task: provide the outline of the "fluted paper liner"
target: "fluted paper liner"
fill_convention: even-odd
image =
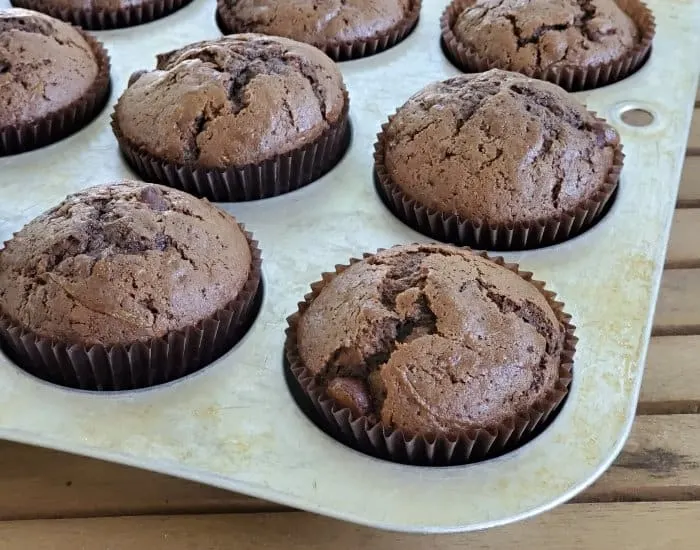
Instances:
[[[122,28],[138,25],[162,18],[188,4],[191,0],[144,0],[136,5],[124,6],[115,10],[97,9],[87,6],[73,9],[49,4],[44,0],[12,0],[12,4],[17,7],[21,7],[44,13],[88,30],[100,30]]]
[[[348,147],[350,137],[348,116],[349,98],[346,91],[343,111],[338,121],[324,131],[320,137],[307,145],[256,164],[218,169],[207,168],[166,162],[135,146],[120,131],[116,116],[112,114],[112,127],[122,152],[129,164],[147,182],[158,183],[185,191],[196,196],[219,202],[237,202],[269,198],[293,191],[311,183],[332,169],[340,160]]]
[[[491,258],[485,253],[478,253],[482,257],[488,259],[512,271],[535,286],[547,300],[563,326],[565,333],[558,379],[554,387],[525,414],[514,416],[493,429],[472,429],[456,436],[411,436],[398,429],[387,426],[366,416],[354,417],[349,409],[340,406],[316,383],[313,373],[307,369],[299,355],[297,339],[297,329],[300,318],[327,284],[352,265],[363,260],[352,258],[348,265],[337,265],[333,273],[323,273],[321,280],[311,285],[312,292],[306,295],[304,301],[298,304],[298,311],[288,318],[287,338],[285,344],[286,366],[292,374],[291,380],[311,403],[318,423],[338,440],[357,450],[376,457],[400,463],[428,466],[443,466],[464,464],[490,458],[511,450],[529,440],[532,435],[545,427],[568,393],[573,374],[573,359],[578,339],[574,335],[575,327],[570,323],[571,317],[563,311],[564,304],[555,300],[556,294],[545,289],[545,283],[532,279],[532,273],[520,271],[517,264],[506,263],[502,257]],[[365,253],[363,259],[374,255]]]
[[[103,345],[82,346],[44,338],[31,331],[24,329],[5,315],[0,315],[0,341],[11,359],[22,369],[39,378],[62,386],[87,390],[114,391],[144,388],[172,381],[197,371],[217,359],[235,345],[246,331],[255,314],[261,278],[261,252],[251,233],[245,231],[244,226],[239,224],[249,242],[252,258],[248,279],[236,298],[224,307],[196,324],[169,333],[162,337],[126,345],[107,346]]]
[[[422,0],[414,0],[411,10],[406,18],[399,22],[392,28],[383,34],[363,40],[345,41],[332,41],[322,44],[312,44],[325,52],[334,61],[343,61],[367,57],[391,48],[406,38],[413,30],[418,22]],[[242,32],[248,32],[236,28],[229,22],[236,19],[232,11],[223,0],[217,0],[217,23],[224,34],[232,34]]]
[[[375,185],[382,200],[395,216],[412,228],[432,238],[448,243],[476,248],[501,251],[530,249],[547,246],[570,239],[595,224],[605,212],[608,203],[618,186],[624,158],[621,143],[616,147],[611,168],[604,183],[593,193],[573,208],[550,218],[542,218],[532,221],[509,224],[490,224],[480,219],[466,219],[454,213],[443,212],[421,204],[406,193],[392,181],[385,165],[385,130],[395,115],[393,115],[378,134],[375,146]],[[597,121],[605,121],[596,117]]]
[[[536,68],[521,72],[530,77],[552,82],[571,92],[597,88],[624,79],[641,67],[650,52],[655,32],[655,18],[650,9],[640,0],[615,0],[619,7],[632,19],[639,31],[639,40],[631,50],[617,59],[584,67],[572,65],[563,65],[544,69]],[[458,39],[452,29],[459,15],[467,8],[474,4],[476,0],[454,0],[445,10],[441,18],[441,28],[443,44],[453,63],[464,72],[482,72],[495,68],[511,70],[508,64],[500,60],[483,56]]]
[[[84,127],[96,117],[107,101],[110,88],[110,60],[107,52],[101,43],[94,38],[90,34],[78,29],[95,55],[98,66],[98,72],[93,82],[83,95],[70,104],[31,123],[16,125],[0,130],[0,156],[16,154],[45,146],[58,141],[76,132]]]

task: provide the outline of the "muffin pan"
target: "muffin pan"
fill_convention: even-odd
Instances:
[[[622,446],[633,421],[698,78],[700,4],[679,0],[649,0],[658,22],[652,57],[639,72],[619,83],[577,96],[620,130],[627,155],[620,188],[610,211],[600,223],[579,237],[554,247],[504,255],[534,273],[561,297],[578,328],[575,376],[568,400],[552,424],[532,442],[502,457],[471,465],[445,468],[421,468],[380,461],[353,451],[324,434],[300,410],[289,391],[282,368],[286,320],[320,273],[363,253],[396,244],[427,240],[394,218],[378,198],[372,180],[373,145],[382,122],[413,93],[429,83],[458,73],[441,51],[439,18],[447,0],[425,1],[418,26],[406,40],[379,55],[341,64],[351,97],[352,143],[341,163],[317,182],[287,195],[261,201],[222,205],[257,235],[263,254],[264,293],[260,314],[244,339],[220,360],[192,376],[152,389],[121,393],[89,393],[60,388],[35,379],[0,355],[0,438],[76,453],[183,477],[357,523],[401,531],[448,532],[486,528],[531,516],[565,501],[587,486],[610,464]],[[29,153],[0,159],[0,238],[6,240],[22,225],[69,194],[88,186],[134,176],[120,155],[109,125],[112,106],[133,71],[153,66],[155,55],[191,42],[221,35],[214,20],[215,0],[196,0],[176,13],[148,25],[98,33],[111,55],[113,92],[109,105],[91,125],[60,143]],[[651,124],[636,127],[623,122],[623,113],[639,108],[652,114]]]

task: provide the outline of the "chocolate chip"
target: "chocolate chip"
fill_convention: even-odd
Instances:
[[[350,378],[341,377],[331,380],[327,387],[327,393],[340,406],[344,408],[348,408],[355,417],[364,416],[370,413],[372,409],[372,403],[369,391],[366,385],[362,380],[355,378]]]
[[[172,242],[172,240],[168,235],[160,234],[155,237],[154,242],[154,248],[160,251],[165,251]]]
[[[616,145],[619,141],[619,136],[615,129],[603,123],[593,125],[592,130],[594,133],[597,147],[603,148],[609,145]]]
[[[129,87],[133,85],[141,76],[147,72],[148,71],[142,70],[132,73],[129,78],[127,86]]]
[[[137,254],[142,253],[146,251],[150,248],[147,243],[140,240],[126,240],[121,246],[122,251],[127,254]]]
[[[147,186],[141,191],[139,199],[142,202],[147,204],[152,210],[161,212],[168,210],[169,206],[164,198],[161,190],[154,186]]]

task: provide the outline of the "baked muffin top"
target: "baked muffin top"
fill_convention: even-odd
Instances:
[[[407,245],[385,250],[347,268],[324,287],[298,321],[297,343],[301,361],[339,405],[348,407],[357,415],[367,415],[388,426],[413,434],[456,434],[472,428],[493,428],[515,415],[525,413],[557,383],[565,333],[562,325],[543,294],[533,285],[506,268],[463,249],[444,245]]]
[[[619,136],[611,126],[593,116],[572,96],[556,85],[502,70],[492,70],[481,74],[459,76],[430,85],[410,98],[393,117],[384,132],[384,162],[391,181],[410,197],[429,208],[493,225],[532,222],[574,209],[602,187],[613,165],[614,154],[619,145]]]
[[[101,11],[101,10],[113,12],[126,8],[137,6],[144,4],[147,0],[39,0],[37,9],[53,9],[60,8],[71,10],[92,10]]]
[[[43,14],[23,9],[12,8],[0,11],[0,111],[0,129],[31,124],[70,105],[84,96],[97,77],[99,70],[98,62],[90,46],[76,28]]]
[[[473,5],[464,10],[457,19],[452,29],[458,40],[472,51],[498,63],[499,68],[532,74],[554,67],[567,66],[589,67],[619,59],[632,50],[639,40],[639,31],[629,16],[622,11],[614,0],[476,0]]]
[[[21,326],[42,336],[69,343],[113,345],[126,344],[163,336],[169,332],[195,324],[233,301],[246,284],[251,267],[251,254],[248,241],[233,217],[207,202],[169,188],[137,182],[124,182],[90,188],[70,196],[57,206],[31,221],[0,249],[0,312]]]
[[[35,9],[50,12],[49,10],[61,9],[70,10],[84,10],[107,11],[114,12],[126,8],[143,5],[147,0],[37,0]],[[13,0],[19,4],[26,0]]]
[[[332,44],[362,41],[385,35],[408,18],[415,5],[416,0],[222,0],[231,18],[226,18],[225,23],[235,32],[253,32],[286,37],[323,48]]]
[[[331,59],[312,46],[282,38],[253,34],[242,34],[196,43],[158,57],[156,70],[135,75],[115,107],[115,132],[133,148],[143,150],[164,161],[210,168],[224,168],[259,163],[307,145],[317,139],[330,127],[342,119],[346,101],[346,93],[341,73]]]

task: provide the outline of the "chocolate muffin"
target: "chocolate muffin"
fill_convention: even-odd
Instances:
[[[193,44],[158,57],[156,70],[135,74],[117,104],[113,118],[114,132],[127,159],[145,179],[157,181],[217,200],[246,200],[279,194],[309,183],[327,171],[338,161],[346,146],[348,99],[340,70],[326,55],[311,46],[283,38],[244,34]]]
[[[617,185],[622,158],[619,136],[612,127],[589,112],[573,97],[557,86],[510,72],[493,70],[477,75],[463,75],[430,85],[410,98],[389,121],[380,136],[375,158],[380,191],[394,212],[410,224],[440,239],[485,248],[515,248],[544,245],[572,236],[596,220]],[[435,214],[446,223],[436,223]]]
[[[417,22],[422,0],[296,0],[291,2],[284,0],[218,0],[218,22],[224,33],[252,32],[284,37],[314,45],[336,60],[342,60],[362,57],[376,53],[392,46],[404,39],[411,31]]]
[[[498,68],[520,72],[529,76],[552,81],[570,90],[599,86],[626,76],[640,66],[649,50],[654,31],[653,15],[639,0],[512,0],[455,0],[443,16],[443,39],[449,52],[460,67],[469,72],[475,72]]]
[[[13,5],[39,11],[87,29],[97,30],[127,27],[149,22],[163,17],[188,4],[192,0],[11,0]]]
[[[517,266],[505,266],[466,250],[444,245],[405,245],[377,253],[349,266],[320,284],[292,322],[289,345],[290,361],[307,393],[344,433],[358,433],[357,442],[373,437],[366,432],[380,431],[400,441],[442,441],[444,449],[462,439],[472,443],[442,459],[450,463],[470,458],[463,453],[478,438],[488,437],[490,444],[484,454],[502,450],[506,441],[514,445],[525,425],[530,431],[561,402],[569,382],[573,347],[566,316],[550,296],[517,271]],[[422,459],[418,450],[388,446],[390,458],[404,454],[409,462]],[[366,421],[365,435],[359,435],[358,418]],[[385,443],[369,445],[376,452]],[[338,412],[347,410],[346,419]]]
[[[230,215],[185,193],[156,185],[127,181],[88,189],[71,196],[24,227],[0,251],[0,312],[3,342],[22,367],[54,382],[91,389],[121,389],[150,385],[172,379],[201,367],[234,344],[245,321],[250,320],[250,306],[259,282],[259,254],[254,244]],[[56,373],[50,364],[37,364],[25,350],[27,335],[41,357],[46,357],[42,350],[54,348],[54,354],[72,350],[64,359],[71,367]],[[129,366],[116,371],[119,363],[110,356],[114,348],[126,350]],[[90,355],[92,366],[84,370],[82,359]]]
[[[42,14],[22,9],[0,10],[0,103],[3,107],[0,111],[0,155],[17,153],[56,141],[79,129],[92,119],[105,103],[109,87],[109,60],[100,43],[78,29]]]

